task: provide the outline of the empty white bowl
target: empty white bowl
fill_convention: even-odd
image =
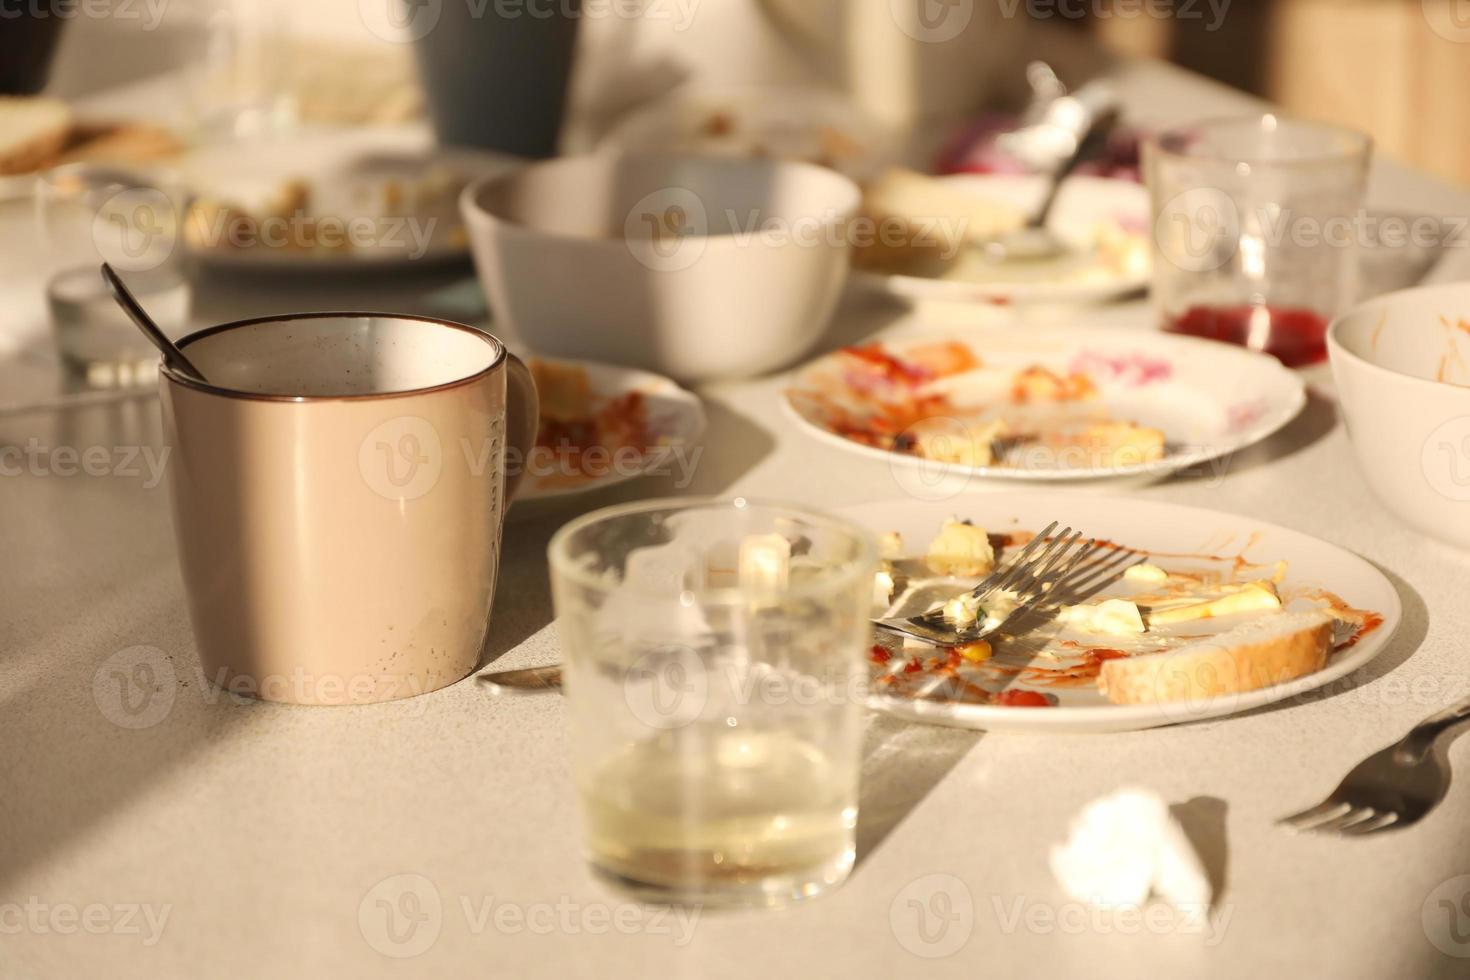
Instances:
[[[1405,522],[1434,537],[1470,549],[1470,386],[1470,283],[1404,290],[1372,299],[1336,319],[1329,328],[1328,345],[1344,420],[1366,481],[1381,500]]]
[[[466,188],[460,201],[479,275],[497,324],[544,354],[630,365],[690,381],[754,375],[785,365],[807,351],[823,332],[840,297],[848,272],[851,222],[861,204],[858,185],[831,170],[796,162],[695,157],[602,154],[537,163],[513,174],[479,181]]]

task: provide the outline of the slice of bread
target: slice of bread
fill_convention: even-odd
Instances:
[[[1108,660],[1101,665],[1097,688],[1111,701],[1120,704],[1144,704],[1189,701],[1197,704],[1215,698],[1254,690],[1301,677],[1323,668],[1332,643],[1334,619],[1324,611],[1311,611],[1267,616],[1169,652]]]
[[[58,155],[67,142],[73,123],[71,109],[61,100],[43,97],[0,97],[0,174],[10,175],[30,172],[46,165]]]

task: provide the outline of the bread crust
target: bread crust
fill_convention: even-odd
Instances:
[[[1098,690],[1115,704],[1148,704],[1181,701],[1197,702],[1254,690],[1302,677],[1325,667],[1333,636],[1332,619],[1325,616],[1301,628],[1254,642],[1230,644],[1228,633],[1171,652],[1104,661],[1099,673]]]

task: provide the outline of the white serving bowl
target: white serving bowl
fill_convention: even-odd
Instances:
[[[687,381],[749,376],[785,365],[809,349],[824,331],[846,282],[851,242],[850,225],[860,205],[861,191],[851,180],[825,168],[797,162],[677,156],[599,154],[538,163],[511,175],[485,179],[466,187],[460,201],[479,275],[497,323],[543,354],[636,366]]]
[[[1328,331],[1328,346],[1343,416],[1365,478],[1378,497],[1405,522],[1436,538],[1470,549],[1470,283],[1404,290],[1372,299],[1334,320]]]

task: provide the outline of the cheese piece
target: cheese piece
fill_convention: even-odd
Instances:
[[[1090,604],[1066,606],[1060,611],[1058,619],[1065,624],[1086,632],[1115,634],[1119,635],[1140,634],[1145,632],[1145,625],[1139,609],[1134,602],[1124,599],[1109,599],[1095,605]]]
[[[1166,625],[1255,611],[1280,610],[1281,603],[1274,586],[1269,580],[1257,580],[1237,586],[1230,586],[1224,595],[1205,601],[1150,609],[1148,620],[1153,625]]]
[[[1159,584],[1165,582],[1169,574],[1159,566],[1148,563],[1141,563],[1128,567],[1123,576],[1125,581],[1148,584]]]
[[[944,523],[938,536],[930,544],[925,555],[925,565],[936,574],[974,577],[987,575],[995,568],[995,556],[986,531],[977,526],[951,518]]]

